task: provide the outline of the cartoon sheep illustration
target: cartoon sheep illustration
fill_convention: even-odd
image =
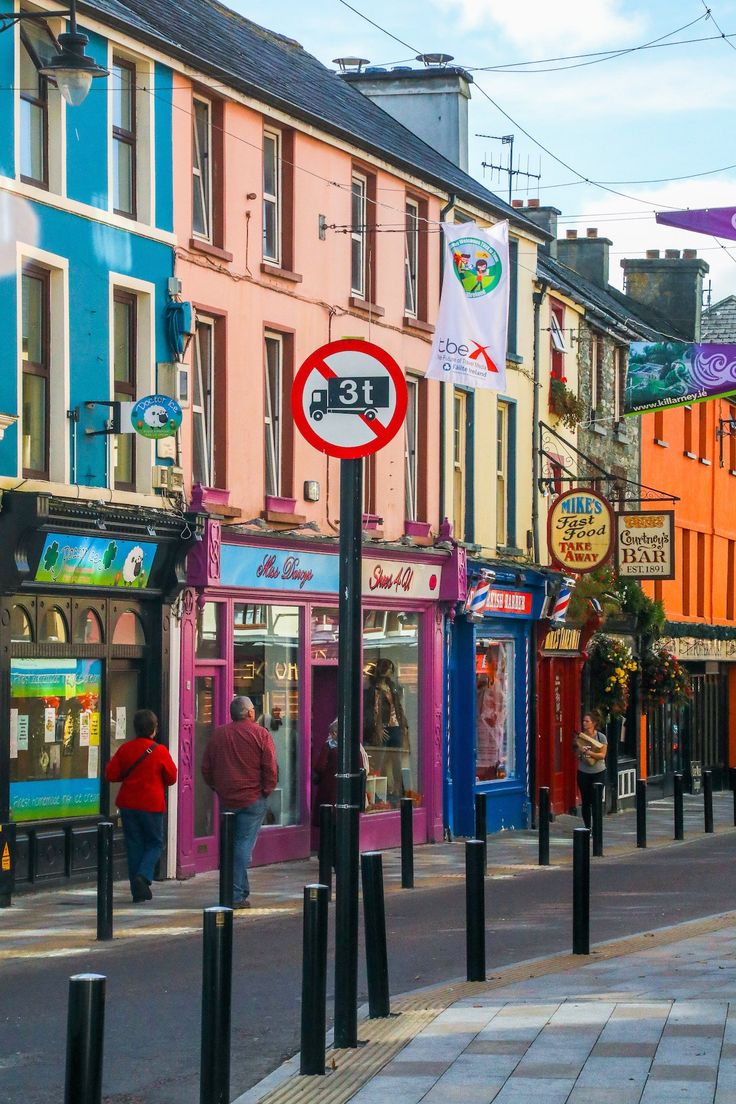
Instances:
[[[135,546],[128,554],[124,563],[122,571],[123,576],[123,580],[126,585],[132,585],[137,582],[142,583],[144,552],[140,546]]]
[[[147,425],[154,429],[159,429],[167,425],[170,416],[161,404],[152,404],[145,409],[143,417]]]

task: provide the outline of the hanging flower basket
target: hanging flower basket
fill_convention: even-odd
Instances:
[[[642,661],[642,692],[646,700],[652,705],[661,704],[683,705],[693,695],[689,676],[686,670],[674,654],[662,645],[653,645],[645,654]]]
[[[563,425],[574,430],[583,420],[585,416],[585,404],[572,390],[567,387],[565,381],[559,378],[552,378],[550,382],[550,394],[549,399],[550,411],[558,417]]]
[[[619,639],[605,634],[597,634],[593,639],[589,652],[590,687],[593,706],[599,710],[606,719],[625,714],[629,702],[631,678],[638,669],[638,665],[629,646]]]

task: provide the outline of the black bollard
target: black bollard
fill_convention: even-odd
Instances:
[[[713,802],[713,793],[712,770],[705,770],[703,774],[704,821],[704,830],[706,834],[710,834],[714,832]]]
[[[70,977],[69,986],[64,1104],[101,1104],[106,977],[95,974],[80,974]]]
[[[590,828],[576,828],[573,833],[573,943],[572,954],[590,954]]]
[[[10,907],[12,903],[12,894],[14,890],[15,857],[16,825],[13,821],[0,824],[0,908]]]
[[[366,963],[370,1018],[381,1018],[390,1016],[390,1004],[382,858],[381,852],[364,852],[361,857]]]
[[[233,914],[231,908],[213,907],[203,910],[203,952],[201,1030],[200,1104],[230,1104],[230,1071]]]
[[[603,818],[604,796],[604,783],[593,783],[593,790],[592,813],[592,851],[594,857],[603,857]]]
[[[483,844],[483,840],[466,840],[465,858],[466,862],[466,949],[467,981],[486,981],[485,954],[485,890]]]
[[[734,826],[736,826],[736,768],[731,767],[729,770],[730,787],[733,795],[733,818]]]
[[[97,932],[96,937],[98,941],[108,941],[113,939],[113,841],[114,825],[110,822],[100,822],[97,826]]]
[[[475,838],[482,840],[484,847],[484,873],[487,872],[487,797],[485,793],[476,793],[475,798]]]
[[[321,884],[312,884],[304,887],[303,904],[303,953],[302,978],[300,1075],[325,1075],[327,942],[328,886]]]
[[[642,779],[638,779],[636,785],[636,816],[637,848],[647,848],[647,782]]]
[[[412,798],[401,798],[400,806],[401,812],[401,888],[414,888],[413,837],[413,803]]]
[[[232,908],[234,899],[234,864],[235,812],[222,812],[220,816],[219,863],[219,905],[223,908]]]
[[[547,866],[550,862],[550,792],[548,787],[540,787],[539,793],[538,858],[538,865]]]
[[[674,775],[674,840],[679,841],[684,840],[683,788],[683,777],[682,773],[676,772]]]
[[[327,899],[331,901],[332,883],[332,873],[334,861],[333,850],[334,839],[333,834],[333,820],[334,806],[327,804],[322,804],[319,808],[319,849],[318,853],[319,867],[319,883],[327,887]]]

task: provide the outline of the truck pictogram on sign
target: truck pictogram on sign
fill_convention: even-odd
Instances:
[[[320,421],[326,413],[345,414],[362,414],[370,421],[376,418],[378,411],[389,408],[389,378],[363,377],[345,377],[328,379],[326,388],[313,390],[308,415],[315,421]]]

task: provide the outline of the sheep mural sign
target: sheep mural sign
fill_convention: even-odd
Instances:
[[[141,436],[150,439],[158,439],[175,435],[182,422],[182,410],[178,402],[168,396],[155,394],[141,398],[133,404],[130,413],[130,419],[133,430]]]
[[[66,534],[48,533],[35,574],[35,582],[141,589],[147,587],[157,545],[146,542],[126,541],[115,538],[76,536]]]
[[[671,342],[634,342],[630,345],[623,412],[627,415],[636,415],[735,394],[736,390],[736,345],[731,344]]]

